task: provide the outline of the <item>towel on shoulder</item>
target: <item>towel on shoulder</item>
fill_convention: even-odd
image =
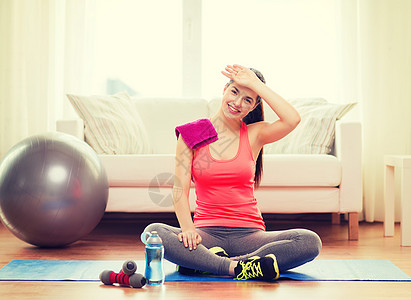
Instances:
[[[217,133],[215,129],[210,120],[206,119],[200,119],[193,122],[188,123],[175,127],[175,133],[178,139],[180,133],[184,141],[190,149],[196,149],[206,145],[215,141],[218,139]]]

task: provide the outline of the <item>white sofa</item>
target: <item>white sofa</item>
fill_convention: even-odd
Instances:
[[[349,239],[358,240],[358,214],[362,209],[361,155],[361,124],[357,122],[346,122],[340,119],[336,124],[334,149],[332,154],[264,154],[263,176],[260,187],[255,192],[262,213],[333,213],[333,220],[338,220],[339,214],[348,213]],[[175,163],[176,137],[173,129],[179,125],[201,118],[210,118],[217,109],[219,102],[200,99],[168,99],[141,98],[134,101],[148,134],[153,151],[153,154],[99,155],[108,175],[109,183],[109,199],[106,212],[173,212],[171,193]],[[73,120],[57,120],[57,130],[71,134],[84,140],[84,124],[80,118]],[[189,198],[193,211],[195,207],[195,193],[193,187]],[[274,117],[266,112],[269,119]]]

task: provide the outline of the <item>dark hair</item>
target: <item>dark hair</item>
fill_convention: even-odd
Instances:
[[[259,122],[264,120],[264,116],[263,103],[260,96],[257,96],[256,103],[256,107],[251,111],[243,118],[243,122],[248,125],[254,123]],[[262,156],[263,152],[263,148],[262,148],[257,158],[256,165],[255,175],[254,179],[255,183],[253,186],[258,187],[261,181],[263,170],[263,160]],[[266,83],[265,79],[261,72],[255,69],[250,68],[256,75],[264,84]],[[230,80],[228,84],[229,85],[235,81]]]

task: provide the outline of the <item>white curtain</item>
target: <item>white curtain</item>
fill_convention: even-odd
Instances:
[[[86,91],[87,81],[91,76],[89,65],[85,63],[92,50],[89,32],[92,31],[93,1],[77,0],[60,1],[48,0],[0,0],[0,35],[1,39],[0,48],[0,160],[15,143],[31,135],[54,130],[56,119],[73,115],[73,112],[63,94],[67,91],[79,93]]]
[[[393,154],[411,154],[411,1],[407,0],[338,0],[339,6],[340,50],[340,59],[341,78],[340,82],[341,94],[350,98],[358,98],[360,105],[360,115],[363,126],[363,169],[364,213],[366,222],[383,221],[384,217],[384,168],[383,163],[384,155]],[[396,215],[396,220],[399,221],[400,211],[399,203],[397,196]]]

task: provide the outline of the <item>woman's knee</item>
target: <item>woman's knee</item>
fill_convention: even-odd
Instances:
[[[164,238],[170,235],[176,234],[177,235],[180,230],[179,228],[173,227],[169,225],[162,223],[151,223],[153,224],[149,224],[144,230],[144,232],[151,232],[156,231],[160,237],[160,238]]]
[[[169,227],[168,225],[161,223],[151,223],[153,224],[149,224],[144,230],[144,232],[146,232],[150,233],[154,231],[156,231],[160,237],[160,238],[164,238],[168,233],[167,227]]]
[[[322,242],[318,234],[310,230],[302,229],[300,233],[300,237],[303,241],[306,250],[311,254],[310,256],[314,257],[318,256],[322,248]]]
[[[152,223],[145,227],[144,232],[148,232],[157,231],[157,232],[163,228],[165,224],[159,223]]]

